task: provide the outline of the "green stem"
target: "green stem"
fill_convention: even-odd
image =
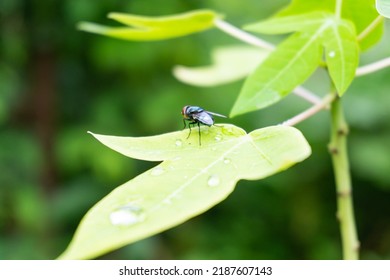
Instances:
[[[331,154],[335,176],[337,196],[337,214],[340,224],[341,237],[343,250],[343,259],[354,260],[359,258],[359,243],[355,223],[352,196],[352,190],[347,149],[347,141],[348,127],[345,120],[340,98],[336,97],[332,103],[331,108],[332,127],[331,130],[331,141],[329,145],[329,150]]]
[[[369,35],[377,26],[383,22],[384,18],[383,16],[379,15],[378,14],[377,18],[372,21],[357,37],[357,40],[360,41],[361,41]]]
[[[336,4],[335,13],[336,17],[340,19],[341,18],[342,6],[343,1],[341,0],[336,0]]]

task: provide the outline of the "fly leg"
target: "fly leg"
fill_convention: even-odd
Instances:
[[[196,123],[198,127],[199,143],[200,146],[201,144],[201,139],[200,124],[198,121],[193,121],[188,123],[189,133],[186,139],[188,139],[190,136],[192,131],[191,128],[191,124],[193,127]],[[186,123],[183,119],[184,126],[185,124],[184,128],[186,128]]]
[[[188,139],[190,137],[191,133],[191,125],[190,122],[188,126],[189,128],[189,133],[186,139]]]
[[[197,122],[198,126],[199,141],[199,143],[200,147],[201,145],[201,137],[200,128],[200,124],[201,123]]]
[[[188,122],[189,132],[189,133],[186,139],[188,139],[191,134],[191,124],[193,124],[191,121],[189,124]],[[183,119],[183,125],[184,123],[183,131],[187,126],[187,124],[185,119]]]
[[[191,122],[188,124],[189,129],[189,133],[186,139],[188,139],[190,137],[192,130],[191,129],[191,125],[193,125],[198,122],[193,122],[195,121]]]

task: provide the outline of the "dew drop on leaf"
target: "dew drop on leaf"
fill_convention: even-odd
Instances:
[[[328,54],[328,56],[332,58],[335,57],[336,54],[335,51],[330,51]]]
[[[130,204],[119,207],[117,210],[116,210],[110,213],[110,214],[109,218],[111,223],[112,224],[116,226],[130,226],[138,223],[144,221],[145,217],[142,210],[139,206]]]
[[[207,182],[208,186],[213,187],[215,187],[219,185],[220,183],[220,179],[218,175],[211,175],[208,180]]]
[[[176,139],[175,144],[177,147],[181,147],[182,145],[182,141],[181,140],[177,140]]]
[[[228,164],[232,161],[228,158],[224,158],[223,162],[226,164]]]
[[[163,168],[160,166],[158,166],[154,168],[151,171],[151,175],[154,176],[158,176],[164,173],[165,172]]]

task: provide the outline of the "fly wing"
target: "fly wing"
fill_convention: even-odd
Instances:
[[[226,118],[228,117],[217,113],[216,113],[208,111],[206,111],[208,114],[220,117]]]
[[[203,112],[195,114],[193,114],[193,118],[197,121],[205,125],[210,126],[214,124],[214,120],[210,114],[208,112],[204,111]]]

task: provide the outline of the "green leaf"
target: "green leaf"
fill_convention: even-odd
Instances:
[[[309,36],[305,33],[296,33],[292,35],[277,47],[257,69],[247,78],[235,103],[230,114],[232,117],[237,115],[256,110],[269,106],[277,102],[287,95],[298,85],[304,82],[314,71],[317,67],[321,58],[321,50],[318,38],[322,34],[318,32]]]
[[[350,85],[354,78],[358,64],[359,52],[356,37],[354,25],[348,21],[341,20],[330,26],[330,28],[326,29],[322,38],[322,43],[325,49],[326,64],[327,64],[329,73],[339,96],[342,96]]]
[[[378,17],[378,13],[375,8],[375,0],[342,0],[342,11],[341,15],[343,19],[347,19],[353,22],[355,26],[357,34],[360,34],[364,30]],[[306,13],[314,11],[325,11],[334,13],[336,0],[324,0],[320,1],[316,0],[292,0],[291,4],[277,14],[276,17],[282,17]],[[379,42],[383,34],[383,24],[378,24],[370,33],[359,41],[360,50],[365,50]]]
[[[191,85],[205,87],[216,86],[221,85],[239,80],[249,75],[256,67],[269,53],[269,51],[249,46],[230,46],[226,47],[220,47],[213,50],[212,55],[212,65],[199,67],[188,67],[179,65],[175,67],[173,71],[174,75],[178,80]]]
[[[226,198],[233,191],[238,179],[257,180],[281,171],[306,158],[311,154],[310,147],[301,133],[293,127],[275,126],[256,130],[248,134],[240,128],[232,125],[225,124],[211,127],[202,127],[202,147],[198,143],[198,134],[193,132],[187,140],[188,130],[147,137],[118,137],[93,134],[103,144],[127,156],[139,159],[163,162],[119,187],[114,190],[89,210],[81,222],[69,247],[59,258],[64,259],[80,259],[93,258],[112,250],[158,233],[182,223],[191,218],[204,212]]]
[[[214,12],[209,10],[200,10],[176,15],[159,17],[150,17],[119,13],[110,13],[108,17],[130,27],[110,27],[88,22],[83,22],[79,23],[78,28],[81,30],[94,33],[126,40],[139,41],[146,41],[168,39],[187,35],[209,29],[214,27],[214,19],[221,17]]]
[[[387,18],[390,18],[390,0],[376,0],[376,8],[379,13],[383,16]]]

